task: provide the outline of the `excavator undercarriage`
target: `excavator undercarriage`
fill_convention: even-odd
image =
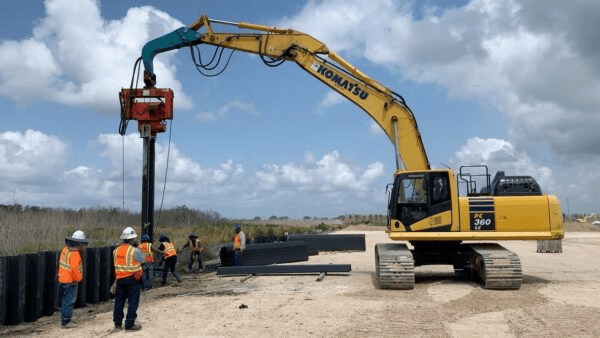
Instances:
[[[413,289],[415,282],[415,266],[442,264],[453,265],[454,269],[457,274],[466,278],[478,278],[485,289],[506,290],[514,290],[520,288],[522,281],[522,272],[519,257],[513,252],[495,243],[481,243],[463,244],[459,242],[439,243],[411,243],[414,249],[410,250],[406,244],[388,243],[380,243],[375,246],[376,275],[379,288],[384,289]]]

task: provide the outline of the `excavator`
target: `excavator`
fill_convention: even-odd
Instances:
[[[479,278],[484,289],[520,289],[522,281],[521,264],[518,255],[493,241],[520,240],[557,241],[564,237],[562,213],[557,196],[543,193],[535,180],[529,176],[508,176],[499,170],[492,181],[486,166],[463,166],[457,173],[450,168],[432,169],[429,162],[414,115],[402,96],[366,75],[314,37],[299,31],[248,23],[217,20],[201,15],[194,23],[148,42],[143,48],[141,58],[144,68],[144,90],[135,92],[124,89],[120,99],[125,112],[121,119],[137,119],[127,111],[134,101],[154,96],[160,98],[162,92],[173,93],[155,87],[157,81],[152,59],[159,53],[189,47],[192,51],[201,44],[213,46],[221,50],[225,49],[256,54],[269,66],[292,61],[305,71],[361,108],[382,128],[394,147],[396,166],[393,183],[388,191],[388,216],[386,233],[393,242],[375,244],[376,279],[378,287],[384,289],[413,289],[415,284],[415,267],[440,264],[452,265],[457,274]],[[235,27],[233,32],[221,32],[214,29],[217,25]],[[137,121],[142,132],[143,121]],[[197,62],[196,67],[208,66]],[[478,181],[483,187],[477,191]]]

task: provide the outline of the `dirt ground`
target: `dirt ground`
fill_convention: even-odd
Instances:
[[[222,277],[212,273],[183,274],[183,282],[179,284],[170,276],[168,285],[143,292],[137,322],[144,327],[138,332],[112,331],[112,302],[76,309],[73,317],[80,327],[68,330],[59,328],[59,314],[11,327],[0,327],[0,336],[76,337],[140,337],[144,336],[169,337],[485,337],[600,337],[600,230],[575,224],[567,224],[562,254],[536,254],[536,241],[499,242],[520,256],[523,270],[523,283],[520,290],[510,291],[485,290],[475,281],[456,279],[450,266],[417,267],[415,290],[404,291],[376,289],[374,279],[374,247],[376,243],[389,242],[381,227],[357,226],[338,231],[342,233],[366,233],[367,251],[326,253],[310,257],[310,264],[337,263],[350,263],[353,270],[347,274],[328,275],[321,281],[316,281],[317,275],[295,275],[255,276],[243,281],[241,277]]]

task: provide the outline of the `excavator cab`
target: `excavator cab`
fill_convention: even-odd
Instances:
[[[429,217],[446,212],[451,212],[451,192],[450,181],[448,171],[429,171],[425,172],[410,172],[398,174],[395,178],[393,187],[389,195],[388,208],[388,212],[389,218],[396,221],[393,226],[396,228],[403,227],[405,231],[411,231],[428,230],[433,227],[438,228],[442,226],[449,230],[452,223],[442,224],[441,218],[439,224],[433,224],[427,220]]]

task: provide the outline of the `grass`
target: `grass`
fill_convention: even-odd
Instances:
[[[64,245],[64,239],[71,236],[75,230],[83,230],[86,234],[90,241],[90,246],[104,246],[113,244],[124,227],[120,224],[133,224],[134,219],[140,219],[132,214],[103,209],[73,211],[69,210],[43,209],[25,207],[27,208],[0,208],[0,256],[11,255],[16,255],[41,251],[60,250]]]
[[[113,245],[120,242],[119,238],[124,228],[130,226],[139,231],[141,215],[117,209],[95,208],[74,210],[64,209],[56,209],[24,206],[18,205],[0,205],[0,256],[16,255],[54,250],[61,250],[65,243],[65,238],[71,236],[74,231],[81,230],[85,232],[91,247],[99,247]],[[234,223],[240,223],[247,238],[251,239],[262,236],[273,236],[280,237],[285,234],[312,233],[335,230],[357,222],[357,215],[349,216],[347,222],[336,220],[335,222],[312,220],[261,221],[230,220],[213,211],[199,211],[183,206],[155,213],[155,243],[161,233],[166,233],[178,249],[187,242],[190,232],[195,232],[206,249],[203,253],[204,259],[215,258],[221,245],[230,242],[234,233],[233,228]],[[380,220],[381,216],[367,218]]]
[[[196,233],[205,248],[203,255],[204,259],[212,259],[218,257],[218,252],[221,246],[226,243],[230,243],[234,234],[233,228],[235,223],[240,223],[243,231],[248,239],[251,239],[263,236],[270,236],[281,237],[286,234],[312,233],[337,229],[339,227],[331,227],[324,224],[314,227],[308,227],[288,226],[269,224],[262,225],[256,224],[246,224],[242,221],[224,221],[217,224],[212,224],[206,223],[194,225],[190,227],[182,226],[174,226],[167,228],[158,228],[157,234],[165,233],[178,249],[187,243],[190,232]]]

